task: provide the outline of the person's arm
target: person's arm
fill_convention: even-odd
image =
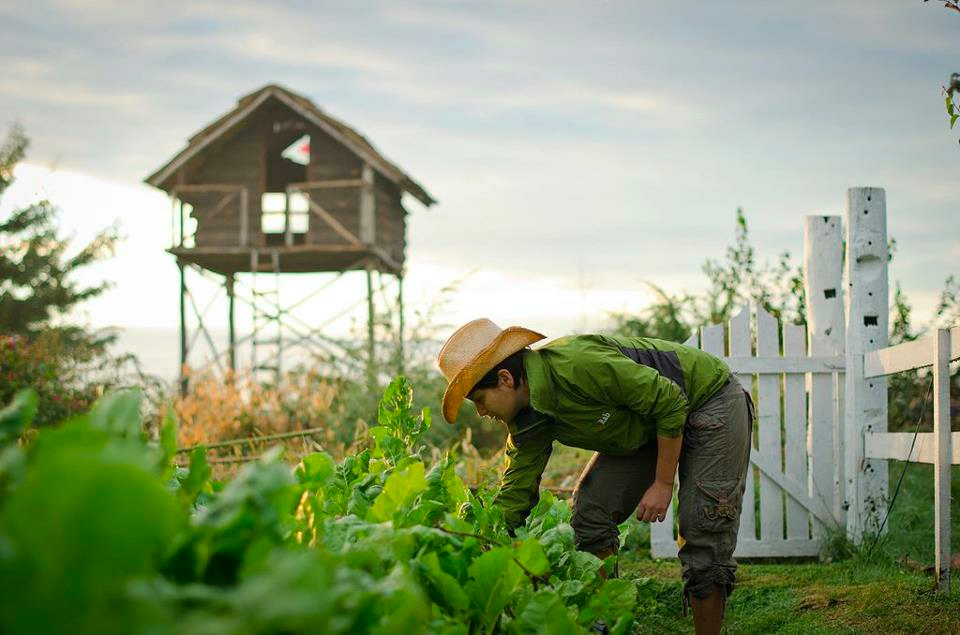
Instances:
[[[539,487],[542,475],[552,451],[552,439],[536,430],[520,434],[516,438],[512,435],[507,439],[506,452],[507,466],[501,479],[500,490],[494,502],[501,506],[508,529],[512,531],[522,525],[530,511],[539,500]]]
[[[657,522],[664,519],[668,508],[672,500],[674,478],[677,468],[682,445],[682,436],[672,438],[657,435],[658,450],[655,481],[648,489],[641,500],[636,511],[637,520],[652,522]]]

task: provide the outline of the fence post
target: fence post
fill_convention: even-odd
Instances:
[[[935,564],[938,590],[942,592],[950,592],[951,542],[951,481],[952,447],[950,409],[950,381],[949,364],[951,356],[951,333],[949,329],[938,329],[935,334],[933,367],[934,379],[934,464]]]
[[[841,233],[842,226],[840,216],[812,216],[805,217],[804,232],[804,278],[807,313],[808,350],[810,356],[841,356],[845,354],[844,338],[845,332],[842,279],[843,271],[843,245]],[[809,425],[807,441],[809,464],[809,486],[811,496],[821,498],[839,524],[843,522],[844,514],[842,505],[843,497],[843,378],[841,373],[828,374],[808,374],[809,389]],[[822,536],[823,530],[821,523],[814,522],[814,536]]]
[[[887,428],[887,380],[883,378],[864,379],[863,353],[885,347],[888,342],[888,258],[885,193],[884,189],[863,187],[848,189],[845,221],[847,238],[845,268],[847,282],[846,305],[847,314],[844,443],[844,504],[847,509],[847,534],[853,541],[860,541],[865,531],[877,531],[887,499],[888,475],[886,462],[866,460],[864,454],[864,432],[885,432]]]

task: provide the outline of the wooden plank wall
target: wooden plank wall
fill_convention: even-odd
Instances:
[[[385,250],[389,256],[399,263],[404,263],[405,249],[406,213],[401,201],[401,192],[396,185],[381,175],[377,174],[375,180],[376,218],[376,244]]]
[[[230,137],[218,142],[201,157],[202,161],[191,162],[184,170],[184,183],[194,185],[217,184],[234,184],[247,186],[249,193],[248,219],[251,241],[255,243],[260,234],[259,208],[261,193],[261,153],[262,141],[257,126],[245,126]],[[184,194],[181,198],[195,206],[192,214],[197,220],[196,246],[239,246],[240,222],[240,199],[239,195],[224,209],[211,218],[211,214],[223,198],[223,194]]]
[[[311,126],[311,163],[308,167],[307,181],[315,181],[349,179],[360,179],[362,171],[363,162],[339,142],[317,128]],[[314,200],[336,219],[345,228],[356,236],[360,236],[359,204],[360,198],[360,188],[355,186],[312,190],[310,193]],[[311,244],[347,244],[346,239],[315,215],[311,215],[307,241]]]

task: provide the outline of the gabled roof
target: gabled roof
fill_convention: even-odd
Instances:
[[[189,138],[187,146],[165,165],[145,179],[148,184],[163,189],[178,169],[218,138],[242,122],[272,97],[280,101],[341,143],[357,156],[368,163],[383,176],[428,206],[436,202],[424,188],[407,175],[397,166],[382,156],[366,138],[354,129],[324,112],[308,99],[278,85],[271,84],[241,98],[235,108]]]

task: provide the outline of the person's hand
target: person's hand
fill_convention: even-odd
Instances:
[[[668,485],[659,481],[655,481],[648,489],[643,496],[636,510],[636,516],[639,521],[658,522],[664,520],[667,508],[672,503],[673,488],[672,484]]]

